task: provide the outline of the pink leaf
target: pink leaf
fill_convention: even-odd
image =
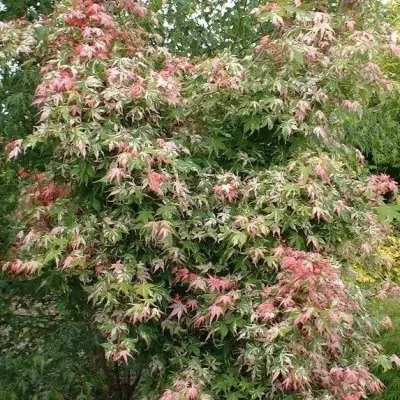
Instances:
[[[172,311],[169,316],[169,318],[175,317],[176,316],[178,320],[179,321],[183,315],[187,313],[187,308],[180,300],[176,299],[173,299],[174,303],[170,306],[168,307],[172,309]]]
[[[162,188],[161,190],[160,185],[166,180],[165,176],[157,172],[153,171],[150,171],[148,175],[149,188],[154,192],[160,195],[164,194],[163,193]]]
[[[216,305],[212,305],[209,310],[210,310],[210,322],[214,321],[212,320],[217,320],[223,315],[224,311],[222,307]]]

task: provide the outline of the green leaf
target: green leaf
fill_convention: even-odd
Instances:
[[[393,220],[400,221],[400,205],[396,204],[392,204],[386,205],[388,204],[383,204],[377,208],[377,212],[378,216],[381,221],[386,220],[390,222],[391,222],[395,221]]]
[[[222,324],[218,326],[218,331],[220,335],[222,341],[226,336],[227,336],[228,332],[229,331],[227,326],[224,324]]]
[[[384,371],[384,372],[388,371],[393,368],[393,365],[389,357],[383,354],[381,354],[376,358],[375,363],[378,367],[381,367]]]
[[[152,291],[153,285],[149,284],[137,284],[133,286],[133,291],[140,296],[145,299],[147,299],[152,296]]]
[[[233,246],[235,246],[242,247],[247,241],[247,235],[246,233],[237,231],[238,232],[234,232],[231,236],[231,242]]]
[[[149,222],[154,220],[154,217],[151,211],[149,210],[144,209],[140,211],[138,215],[135,219],[135,223],[136,222],[140,223],[138,225],[139,227],[143,226]]]
[[[296,50],[295,49],[293,54],[294,56],[294,60],[297,65],[302,66],[304,65],[304,60],[303,55],[300,51]]]

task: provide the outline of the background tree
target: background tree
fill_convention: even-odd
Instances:
[[[395,92],[385,93],[370,99],[368,106],[364,110],[358,124],[352,124],[348,129],[348,136],[351,142],[359,148],[366,156],[371,166],[381,171],[387,171],[397,178],[399,175],[399,144],[398,139],[399,127],[397,94],[399,89],[398,85],[399,79],[398,69],[399,67],[398,34],[396,30],[391,39],[390,50],[381,56],[378,63],[385,73],[396,83],[394,88]],[[385,12],[386,24],[390,24],[398,30],[399,26],[399,6],[394,2],[389,2]]]
[[[159,30],[166,38],[165,44],[175,53],[191,57],[205,55],[209,56],[228,49],[235,54],[245,54],[250,46],[257,41],[264,34],[272,30],[272,24],[259,25],[251,11],[260,5],[260,0],[244,0],[240,1],[180,1],[176,2],[168,1],[163,4],[156,1],[151,4],[150,8],[157,10],[161,17],[162,24]]]

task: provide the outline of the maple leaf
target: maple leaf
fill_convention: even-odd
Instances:
[[[88,44],[78,43],[74,48],[74,52],[76,56],[76,57],[91,60],[96,53],[96,48],[93,46]]]
[[[191,326],[194,328],[198,328],[204,325],[206,318],[205,316],[201,315],[196,315],[192,320]]]
[[[104,8],[98,4],[97,3],[93,3],[86,9],[87,15],[90,15],[88,16],[99,14],[99,13],[104,11]]]
[[[294,301],[291,297],[287,297],[282,300],[281,305],[285,308],[290,308],[294,306],[295,306],[296,303]]]
[[[39,190],[35,192],[35,195],[39,201],[41,205],[47,206],[53,204],[58,198],[63,197],[67,194],[67,192],[65,188],[59,186],[52,182],[48,182],[50,183],[45,184],[39,188]]]
[[[9,270],[14,273],[20,273],[23,269],[23,267],[24,263],[19,259],[15,259],[14,261],[5,263],[3,266],[3,269],[4,271]]]
[[[148,180],[149,188],[154,192],[160,195],[163,195],[163,191],[160,187],[161,183],[165,182],[167,178],[163,175],[159,173],[154,171],[150,171],[148,174]]]
[[[287,391],[292,388],[293,383],[293,379],[292,381],[291,377],[286,377],[282,383],[281,382],[281,387],[282,389]]]
[[[187,308],[193,311],[197,309],[198,307],[198,302],[196,300],[192,299],[191,299],[186,302],[186,304]]]
[[[18,140],[13,140],[7,143],[5,147],[5,150],[10,153],[8,153],[8,159],[11,160],[17,158],[22,152],[21,145],[22,147],[22,139],[16,139]]]
[[[329,176],[325,169],[320,165],[317,165],[314,169],[315,174],[320,177],[323,181],[328,182],[329,180]]]
[[[197,277],[197,275],[193,273],[186,268],[182,268],[178,269],[179,268],[174,268],[173,272],[176,277],[176,280],[179,282],[190,282],[194,281]]]
[[[189,287],[189,288],[194,289],[203,290],[201,291],[206,291],[207,287],[207,283],[206,280],[199,276],[195,276],[193,280],[190,282]]]
[[[231,294],[225,294],[227,295],[222,295],[216,298],[215,303],[217,305],[221,304],[225,306],[231,306],[234,304],[235,300],[234,296]]]
[[[359,102],[357,101],[351,102],[353,101],[348,100],[344,100],[343,102],[343,106],[348,110],[352,112],[356,112],[356,111],[361,109],[361,106]]]
[[[129,91],[130,95],[135,98],[141,97],[142,95],[145,91],[145,89],[141,83],[134,83],[136,84],[132,85]]]
[[[280,257],[284,255],[285,253],[285,248],[282,246],[280,245],[276,247],[273,252],[274,257]]]
[[[224,279],[214,276],[208,275],[208,277],[206,281],[211,292],[219,291],[228,289],[232,287],[232,281],[228,279]]]
[[[80,115],[82,111],[81,110],[78,106],[74,105],[71,106],[71,111],[70,111],[72,116],[75,116]]]
[[[199,388],[196,386],[192,386],[187,389],[186,389],[185,393],[186,397],[187,400],[195,400],[199,393]]]
[[[273,14],[272,17],[272,23],[277,27],[282,27],[284,26],[284,22],[283,18],[279,15],[277,14]]]
[[[369,180],[369,185],[370,189],[380,195],[385,195],[385,194],[390,192],[397,193],[398,189],[398,185],[397,182],[392,179],[389,175],[385,174],[380,174],[376,175],[372,175]]]
[[[257,311],[258,314],[260,319],[264,322],[265,322],[275,317],[275,313],[273,312],[275,309],[274,305],[272,301],[268,301],[264,303],[263,303],[258,306]]]
[[[255,249],[251,249],[250,254],[251,259],[254,265],[257,265],[260,260],[265,260],[266,255],[265,254],[264,249],[260,249],[256,248]]]
[[[296,325],[303,324],[307,321],[310,320],[314,312],[315,311],[311,308],[307,309],[303,312],[295,319],[294,324]]]
[[[177,299],[173,299],[174,303],[170,306],[168,307],[172,309],[171,313],[169,314],[169,318],[175,317],[176,316],[179,322],[183,314],[187,314],[187,306]]]
[[[316,221],[320,222],[321,218],[323,220],[327,220],[328,216],[329,218],[329,213],[321,207],[317,206],[314,206],[312,210],[312,216],[318,220]]]
[[[361,394],[359,393],[354,393],[356,394],[347,395],[343,397],[342,396],[342,400],[360,400],[361,398]]]
[[[22,153],[22,149],[19,147],[13,147],[15,148],[11,150],[8,155],[8,159],[10,160],[18,158],[18,156]]]
[[[390,358],[391,361],[394,362],[397,367],[400,368],[400,357],[397,357],[399,356],[393,354]]]
[[[143,309],[140,313],[139,317],[141,321],[146,321],[151,315],[151,308],[148,306],[144,306]]]
[[[212,322],[214,320],[218,320],[224,313],[224,312],[223,308],[217,305],[213,304],[209,309],[210,322]]]
[[[29,177],[30,175],[30,174],[26,169],[22,168],[21,167],[18,171],[18,176],[23,179]]]
[[[238,186],[236,182],[234,181],[230,181],[232,182],[226,184],[220,185],[217,184],[213,186],[212,190],[220,200],[225,201],[232,202],[237,199],[238,195]]]
[[[86,18],[82,11],[78,10],[75,10],[65,15],[64,18],[65,23],[71,26],[83,27],[86,23]]]
[[[315,127],[313,132],[314,132],[315,135],[320,138],[325,139],[327,138],[326,130],[321,126],[317,126],[319,127]]]
[[[134,0],[120,0],[122,4],[122,6],[126,8],[130,11],[135,15],[139,17],[145,17],[147,13],[146,10],[146,8],[141,5],[140,4],[138,1]]]
[[[57,73],[54,79],[51,83],[50,86],[53,91],[60,93],[65,92],[70,90],[74,87],[75,81],[73,74],[70,70],[62,70],[58,72]]]
[[[118,183],[120,183],[122,179],[123,178],[127,176],[127,175],[124,169],[119,167],[114,167],[108,171],[105,178],[106,178],[106,181],[110,182],[115,181]]]
[[[76,258],[72,256],[67,256],[64,261],[63,263],[62,270],[69,269],[73,264],[76,260]]]
[[[171,225],[168,221],[162,221],[164,220],[160,221],[152,221],[146,224],[144,228],[150,228],[151,230],[150,239],[157,243],[164,243],[169,236],[173,233],[173,229]]]
[[[338,381],[342,380],[344,376],[344,372],[343,368],[335,367],[334,367],[330,369],[329,373],[334,379]]]
[[[389,46],[390,50],[396,57],[400,57],[400,47],[393,43],[392,42]]]
[[[160,400],[176,400],[176,396],[175,396],[174,392],[173,392],[169,389],[165,391],[162,396]]]
[[[382,392],[385,386],[384,385],[381,381],[377,380],[373,380],[368,386],[369,391],[376,394]]]
[[[116,351],[113,355],[113,360],[116,361],[123,359],[126,364],[128,364],[128,358],[133,358],[130,350],[118,350],[120,351]]]
[[[117,274],[119,274],[123,273],[124,269],[124,266],[120,260],[116,261],[118,262],[112,264],[110,268]]]

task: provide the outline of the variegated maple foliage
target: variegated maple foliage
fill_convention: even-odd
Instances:
[[[365,296],[347,273],[347,263],[356,257],[367,262],[389,226],[377,219],[375,210],[383,201],[383,194],[397,191],[397,184],[388,176],[369,176],[359,152],[347,144],[344,128],[350,118],[361,115],[363,104],[378,93],[392,90],[392,84],[373,60],[382,49],[396,52],[398,47],[385,23],[377,27],[370,15],[380,3],[325,8],[316,1],[270,1],[253,11],[260,22],[274,25],[272,33],[261,38],[241,59],[227,51],[211,59],[190,60],[172,55],[148,27],[158,22],[154,15],[136,0],[62,0],[45,24],[49,36],[35,101],[40,109],[40,122],[26,139],[15,138],[5,147],[11,160],[43,145],[52,147],[52,158],[44,172],[20,171],[27,184],[21,195],[19,214],[26,227],[17,237],[10,260],[2,267],[8,274],[29,275],[51,271],[69,276],[78,276],[96,313],[92,322],[105,338],[106,354],[111,361],[133,364],[141,380],[137,383],[138,399],[275,399],[290,393],[300,398],[354,400],[379,391],[383,386],[369,371],[380,351],[371,338],[377,329],[365,309]],[[18,24],[1,26],[11,38],[20,32]],[[13,38],[10,51],[5,40],[3,54],[21,51]]]
[[[37,38],[34,31],[36,23],[30,23],[23,19],[12,20],[7,23],[0,21],[0,34],[1,32],[0,41],[1,46],[0,57],[0,66],[3,66],[7,62],[22,55],[26,55],[32,52],[37,42]],[[39,21],[37,21],[37,26],[41,26]]]

